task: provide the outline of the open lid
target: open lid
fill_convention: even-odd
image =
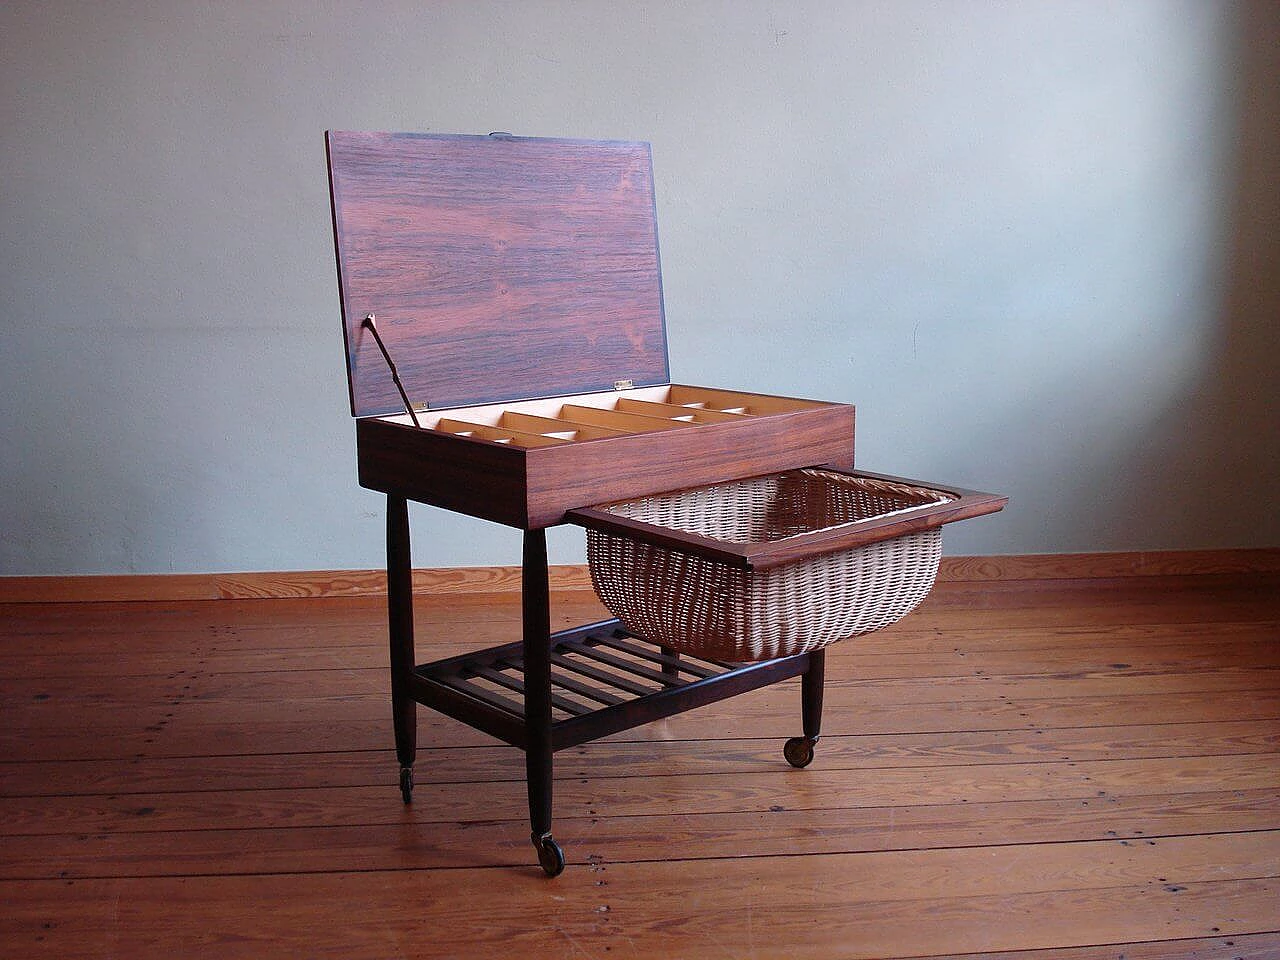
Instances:
[[[606,390],[627,379],[637,386],[669,383],[650,152],[646,143],[527,138],[328,131],[326,136],[352,413],[358,417],[403,412],[403,405],[386,364],[364,320],[371,313],[413,405],[438,408]]]

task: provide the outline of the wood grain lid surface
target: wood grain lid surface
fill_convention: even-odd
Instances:
[[[636,386],[669,383],[650,152],[648,143],[527,138],[329,131],[326,135],[339,280],[353,415],[366,417],[404,410],[385,362],[362,320],[372,313],[411,401],[433,409],[611,389],[618,380],[632,380]]]

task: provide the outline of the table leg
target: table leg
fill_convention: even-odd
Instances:
[[[387,585],[392,707],[396,750],[400,768],[400,786],[404,803],[411,802],[413,783],[412,770],[416,752],[416,704],[410,693],[410,682],[415,666],[413,626],[411,551],[407,504],[403,497],[387,496]]]
[[[807,766],[813,760],[815,743],[819,740],[823,702],[825,663],[825,649],[810,651],[808,667],[801,677],[802,711],[802,728],[805,735],[789,739],[784,747],[784,756],[791,765],[800,768]]]
[[[825,664],[825,649],[817,649],[809,654],[810,661],[809,668],[802,676],[802,720],[804,735],[813,742],[819,740],[823,703]]]
[[[523,656],[525,682],[526,768],[532,842],[538,852],[539,861],[548,876],[557,876],[564,868],[563,853],[551,834],[553,769],[551,731],[550,629],[549,590],[545,530],[537,530],[524,533],[522,580]]]

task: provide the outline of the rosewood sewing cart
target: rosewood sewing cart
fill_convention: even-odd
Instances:
[[[552,877],[564,869],[563,853],[551,834],[553,752],[800,675],[802,735],[787,742],[785,758],[797,767],[809,763],[821,728],[823,651],[753,663],[728,663],[679,653],[628,634],[615,619],[551,634],[545,529],[556,524],[601,524],[595,505],[677,489],[819,465],[853,470],[855,409],[850,405],[670,383],[650,154],[648,144],[484,136],[329,132],[327,142],[338,274],[361,485],[387,494],[387,554],[392,710],[403,800],[411,801],[418,703],[453,717],[525,751],[532,839],[543,869]],[[419,666],[414,657],[408,500],[430,504],[523,530],[523,633],[521,641]],[[957,490],[946,508],[894,521],[905,530],[999,510],[1003,498]]]

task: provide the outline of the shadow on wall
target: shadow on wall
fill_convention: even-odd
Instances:
[[[1164,261],[1203,271],[1203,277],[1184,283],[1175,274],[1165,277],[1193,301],[1150,305],[1158,319],[1147,326],[1130,316],[1093,330],[1090,366],[1064,364],[1053,383],[1028,383],[1024,409],[999,406],[1024,420],[989,423],[974,441],[978,449],[1005,449],[1010,472],[1023,478],[1011,509],[1032,511],[1039,526],[1039,550],[1060,551],[1217,548],[1280,545],[1280,378],[1275,371],[1280,354],[1280,17],[1280,4],[1259,1],[1239,5],[1232,46],[1222,50],[1222,109],[1233,109],[1234,116],[1220,118],[1221,143],[1202,145],[1218,152],[1217,184],[1196,228],[1183,237],[1149,234],[1144,242],[1167,245]],[[1202,182],[1188,184],[1189,210],[1197,201],[1193,190],[1206,188]],[[1108,392],[1133,390],[1107,409]],[[969,544],[957,536],[951,548],[964,553]],[[1000,434],[1027,439],[1021,446],[1001,439]],[[1146,407],[1131,402],[1136,395],[1149,398]],[[1038,402],[1043,395],[1055,398],[1051,406]],[[1216,249],[1203,239],[1216,236]],[[1130,255],[1118,247],[1112,256]]]
[[[1235,138],[1223,168],[1227,189],[1223,235],[1227,244],[1213,341],[1204,345],[1203,377],[1193,390],[1157,413],[1133,450],[1122,475],[1130,478],[1122,497],[1128,505],[1118,535],[1140,543],[1145,529],[1183,523],[1193,546],[1280,545],[1280,381],[1275,366],[1280,353],[1280,174],[1280,3],[1254,2],[1240,6],[1233,88],[1236,109]]]

